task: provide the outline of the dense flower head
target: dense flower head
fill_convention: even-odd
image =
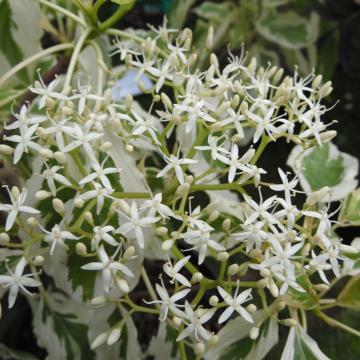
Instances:
[[[216,321],[222,324],[235,315],[260,328],[262,320],[252,315],[249,301],[257,300],[276,315],[278,307],[267,305],[271,298],[275,305],[282,301],[291,306],[305,293],[319,294],[318,287],[349,273],[355,262],[348,254],[357,253],[357,249],[343,244],[332,228],[336,218],[321,197],[310,204],[305,198],[296,175],[279,168],[277,182],[270,182],[259,160],[276,141],[284,141],[307,148],[327,143],[333,135],[321,116],[328,110],[324,99],[332,90],[330,82],[323,84],[315,73],[302,78],[295,69],[294,76],[283,76],[283,69],[274,66],[260,67],[244,53],[237,57],[230,53],[227,64],[222,66],[214,54],[210,56],[208,68],[203,71],[197,69],[189,32],[169,30],[165,26],[143,41],[116,40],[113,52],[127,67],[136,71],[138,80],[145,74],[154,85],[146,92],[151,104],[146,108],[129,95],[118,101],[112,100],[111,88],[95,88],[79,80],[73,89],[61,89],[63,81],[61,75],[46,87],[41,78],[30,89],[37,97],[35,102],[23,106],[8,129],[3,141],[14,150],[8,152],[7,161],[23,166],[29,175],[22,190],[9,188],[9,202],[0,205],[0,210],[8,214],[4,230],[20,237],[24,256],[8,275],[0,276],[0,283],[10,288],[9,305],[13,305],[19,289],[29,294],[26,288],[41,286],[41,277],[34,270],[34,257],[41,254],[49,264],[56,264],[59,256],[82,258],[77,269],[84,277],[94,271],[100,287],[88,290],[94,296],[104,296],[110,303],[115,298],[131,306],[128,296],[146,270],[145,258],[156,258],[164,264],[160,280],[154,287],[145,280],[154,307],[153,312],[176,329],[178,342],[190,338],[196,343],[209,344],[215,335],[214,328],[206,324]],[[203,298],[221,296],[221,302],[204,303]],[[32,273],[23,276],[25,262],[31,267]],[[134,311],[142,308],[137,304]]]

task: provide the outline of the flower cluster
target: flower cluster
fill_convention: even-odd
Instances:
[[[306,309],[300,299],[309,295],[318,300],[327,290],[332,281],[349,273],[356,262],[348,254],[357,254],[358,250],[343,243],[333,230],[334,214],[322,200],[329,192],[324,188],[304,198],[296,176],[279,168],[277,183],[268,182],[266,171],[258,161],[272,143],[281,139],[308,148],[328,142],[336,135],[321,118],[328,109],[322,100],[332,92],[331,82],[323,84],[321,76],[286,76],[277,66],[258,67],[255,59],[230,54],[226,66],[220,65],[216,55],[211,54],[207,71],[199,72],[196,67],[197,54],[191,47],[191,32],[186,29],[178,33],[164,25],[142,41],[117,39],[113,54],[138,73],[135,81],[145,75],[154,82],[153,88],[146,92],[152,103],[146,108],[135,101],[130,94],[120,101],[113,101],[111,89],[95,89],[79,80],[75,90],[61,89],[62,77],[46,86],[41,79],[29,89],[38,96],[35,102],[23,105],[14,122],[7,126],[1,151],[9,163],[15,164],[28,175],[23,189],[7,188],[9,200],[0,206],[7,216],[0,243],[9,249],[21,249],[23,255],[13,271],[8,265],[8,275],[0,275],[0,283],[10,288],[9,307],[13,306],[19,289],[30,295],[27,287],[41,287],[42,275],[35,269],[45,262],[44,273],[56,262],[57,254],[81,258],[77,270],[84,278],[94,272],[100,287],[85,290],[93,295],[93,305],[101,306],[118,301],[132,310],[154,313],[176,330],[179,344],[186,338],[192,343],[198,355],[217,344],[214,322],[221,324],[238,315],[251,325],[250,338],[255,339],[264,320],[253,315],[258,307],[268,309],[270,315],[282,318],[279,312],[288,306],[290,318],[280,320],[289,325],[298,320],[296,311]],[[164,262],[158,283],[151,285],[143,259],[148,257]],[[140,272],[150,297],[145,303],[135,304],[130,295],[139,281]],[[93,340],[93,349],[105,343],[112,344],[119,339],[121,331],[110,328]],[[27,263],[32,271],[22,275]],[[80,285],[84,292],[88,282]],[[13,236],[22,240],[15,244]]]

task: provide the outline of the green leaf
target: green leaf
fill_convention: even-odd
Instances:
[[[358,172],[358,160],[354,157],[348,154],[339,151],[337,147],[331,143],[327,143],[320,146],[316,146],[312,148],[305,150],[300,146],[294,147],[288,159],[287,164],[292,167],[295,173],[299,176],[301,185],[306,193],[319,190],[327,185],[330,189],[330,195],[323,199],[324,202],[329,201],[336,201],[344,198],[356,188],[358,183],[356,179]]]
[[[262,360],[265,356],[278,341],[278,326],[277,319],[274,317],[264,323],[260,329],[259,335],[256,340],[251,340],[248,336],[240,341],[236,342],[230,346],[225,349],[219,358],[219,360],[236,360],[240,359],[249,360]]]
[[[339,221],[342,222],[348,223],[355,226],[360,225],[360,187],[353,192],[348,195],[345,199],[342,205],[339,216]]]
[[[341,182],[343,175],[344,171],[343,158],[339,155],[333,159],[330,158],[330,153],[329,144],[325,144],[322,146],[317,146],[313,149],[311,153],[304,157],[303,162],[304,170],[304,174],[312,189],[314,191],[318,190],[325,186],[333,186],[337,185]]]
[[[29,300],[34,314],[33,319],[34,332],[37,338],[39,345],[45,348],[48,353],[48,358],[72,360],[78,359],[83,360],[93,360],[95,353],[91,351],[88,339],[88,326],[86,322],[90,320],[92,312],[87,309],[85,305],[70,299],[59,293],[53,293],[47,292],[46,303],[42,299],[38,300],[33,298]]]
[[[200,17],[208,21],[217,23],[221,23],[232,13],[233,7],[233,3],[229,1],[220,2],[218,3],[206,1],[200,5],[196,7],[193,11],[195,13]]]
[[[259,20],[257,21],[255,26],[258,33],[268,40],[286,48],[293,49],[299,49],[305,47],[309,41],[308,21],[303,17],[292,11],[278,13],[280,12],[265,10]]]
[[[82,289],[82,298],[84,301],[89,300],[93,297],[94,293],[94,289],[97,272],[95,271],[88,271],[81,269],[81,267],[91,261],[88,257],[82,257],[77,254],[75,248],[77,242],[68,242],[68,256],[67,260],[68,274],[68,280],[70,281],[72,290],[75,292],[79,287]]]
[[[120,5],[129,5],[134,3],[136,1],[134,0],[110,0],[113,2]]]
[[[176,342],[177,332],[171,327],[165,323],[160,323],[157,334],[156,336],[152,337],[149,347],[147,351],[148,355],[152,356],[156,359],[179,359],[178,348],[178,343]]]
[[[12,12],[8,0],[2,0],[0,3],[0,49],[10,64],[10,65],[14,66],[22,60],[23,56],[22,52],[18,45],[14,39],[12,33],[12,29],[16,27],[12,17]],[[25,81],[30,81],[25,70],[19,72],[20,78]]]
[[[281,358],[281,360],[330,360],[319,348],[316,342],[299,326],[295,327],[291,327]]]
[[[345,287],[343,289],[338,296],[337,302],[340,306],[350,308],[360,309],[360,275],[357,275],[349,280]]]

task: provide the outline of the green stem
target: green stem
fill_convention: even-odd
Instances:
[[[26,59],[17,64],[17,65],[13,67],[0,78],[0,87],[10,78],[18,72],[32,63],[54,53],[69,49],[73,47],[73,43],[64,43],[66,44],[61,44],[53,46],[37,53]]]
[[[104,32],[115,24],[127,13],[132,9],[135,4],[135,0],[133,2],[127,5],[123,5],[118,7],[118,8],[112,16],[100,24],[98,28],[100,32]]]
[[[148,199],[150,198],[150,194],[143,192],[114,192],[112,195],[113,197],[121,199]]]
[[[62,13],[84,27],[86,27],[86,25],[84,21],[78,16],[74,14],[68,10],[56,4],[54,4],[46,0],[37,0],[37,1],[45,6],[50,8],[58,12]]]
[[[316,312],[316,315],[326,322],[328,325],[338,327],[350,333],[359,337],[360,337],[360,331],[354,329],[349,326],[342,323],[328,316],[324,313],[319,311],[320,312]]]
[[[90,29],[86,29],[81,35],[75,47],[71,57],[69,65],[64,83],[63,89],[63,93],[67,93],[69,87],[72,79],[76,64],[78,60],[79,55],[88,36],[90,32]]]

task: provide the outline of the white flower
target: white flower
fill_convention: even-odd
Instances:
[[[249,162],[252,158],[254,155],[254,149],[251,148],[245,152],[245,153],[240,159],[239,156],[239,149],[237,144],[233,144],[231,150],[230,156],[229,158],[225,157],[222,155],[218,155],[218,159],[222,161],[224,163],[230,166],[228,174],[228,182],[231,183],[233,182],[236,175],[237,170],[240,170],[244,168],[243,166]]]
[[[41,147],[37,142],[31,141],[37,136],[33,136],[39,124],[35,124],[29,127],[19,127],[20,135],[4,136],[4,140],[13,142],[17,143],[14,154],[14,164],[16,164],[21,158],[24,152],[28,154],[30,148],[37,151],[41,151]]]
[[[275,112],[275,107],[269,107],[271,108],[267,109],[264,115],[258,115],[254,113],[249,111],[248,110],[247,115],[256,125],[256,131],[254,135],[254,139],[253,141],[254,143],[258,142],[258,141],[264,132],[265,132],[273,139],[274,139],[272,135],[280,132],[280,129],[276,128],[274,125],[278,118],[273,118],[274,110]]]
[[[209,247],[217,251],[225,251],[224,247],[215,241],[210,238],[210,231],[208,227],[202,227],[198,230],[189,230],[182,235],[187,244],[194,245],[191,249],[195,249],[199,252],[198,263],[199,265],[203,263],[205,259],[207,252],[208,247]]]
[[[251,288],[244,291],[237,295],[239,288],[239,283],[238,285],[233,298],[227,291],[225,291],[222,287],[218,286],[217,289],[223,299],[228,306],[224,312],[223,312],[218,321],[219,325],[229,319],[233,312],[236,311],[248,322],[253,323],[254,321],[252,317],[249,313],[245,308],[241,306],[244,302],[251,300],[252,298],[251,294],[252,290]]]
[[[264,220],[265,220],[271,224],[278,223],[278,221],[268,210],[273,206],[274,202],[277,197],[273,196],[264,201],[263,202],[262,194],[260,189],[259,187],[260,203],[258,204],[248,196],[244,194],[243,195],[244,198],[247,204],[251,207],[252,211],[251,215],[246,219],[245,224],[246,225],[252,223],[260,217]]]
[[[17,216],[19,212],[23,212],[33,214],[39,214],[40,211],[28,206],[23,205],[26,200],[27,191],[25,187],[18,196],[14,196],[7,185],[4,186],[7,190],[10,198],[11,204],[0,204],[0,211],[8,212],[8,214],[5,226],[5,230],[8,231],[11,229],[15,222]]]
[[[193,164],[197,163],[197,160],[189,159],[180,159],[177,157],[171,154],[169,157],[165,156],[164,157],[165,161],[168,163],[164,168],[164,169],[160,171],[157,175],[157,177],[162,177],[172,169],[174,169],[177,178],[180,184],[184,184],[184,175],[181,167],[182,165]]]
[[[41,176],[47,181],[47,184],[53,196],[55,196],[57,191],[55,183],[55,180],[63,185],[71,187],[71,184],[69,180],[64,176],[58,173],[59,170],[63,168],[64,167],[58,166],[54,166],[50,168],[47,167],[47,165],[46,164],[46,168],[43,172]]]
[[[44,134],[47,135],[55,134],[55,139],[58,147],[61,151],[65,151],[65,143],[63,135],[66,134],[70,133],[72,131],[72,127],[71,127],[65,124],[70,120],[68,119],[62,119],[57,121],[53,120],[55,119],[49,118],[51,123],[54,125],[50,126],[44,129]]]
[[[148,132],[155,143],[159,145],[161,143],[158,139],[157,134],[158,130],[156,126],[158,123],[158,119],[150,114],[151,113],[147,113],[145,119],[139,114],[138,113],[134,111],[133,115],[136,119],[132,132],[133,135],[137,136],[142,134],[146,132]]]
[[[27,263],[25,257],[22,257],[15,267],[15,271],[13,272],[8,268],[6,262],[5,264],[7,268],[10,275],[0,275],[0,284],[4,286],[5,288],[10,287],[9,295],[8,300],[9,308],[12,308],[15,303],[16,298],[20,288],[22,290],[28,295],[33,296],[25,287],[37,287],[42,286],[40,282],[31,278],[34,274],[30,273],[23,275],[24,269]]]
[[[51,230],[52,231],[48,231],[44,228],[41,229],[46,233],[44,240],[50,244],[51,244],[50,253],[50,255],[52,255],[55,249],[56,245],[63,247],[66,247],[64,240],[76,240],[80,238],[76,236],[71,233],[71,232],[60,229],[62,228],[57,224],[55,224]]]
[[[80,195],[78,198],[83,200],[85,201],[96,198],[95,199],[97,200],[97,205],[96,212],[98,215],[101,211],[103,207],[105,199],[105,197],[108,198],[113,199],[110,195],[115,191],[107,188],[103,188],[100,184],[96,183],[92,183],[95,189],[94,190],[90,190]]]
[[[175,293],[170,297],[162,281],[162,285],[156,284],[156,290],[161,300],[156,300],[145,303],[149,304],[158,303],[160,304],[160,315],[159,317],[160,321],[165,321],[168,316],[168,312],[171,311],[175,315],[181,317],[185,316],[184,312],[177,307],[181,306],[175,303],[180,300],[186,296],[192,289],[184,289],[180,291]]]
[[[185,265],[189,260],[191,256],[188,256],[181,259],[173,265],[170,260],[170,258],[163,266],[163,271],[171,278],[170,283],[174,283],[175,280],[182,284],[183,285],[188,287],[192,287],[189,281],[187,280],[185,276],[179,273],[180,271]]]
[[[282,184],[272,184],[269,186],[272,190],[277,191],[284,191],[285,198],[286,202],[291,204],[291,195],[297,191],[295,190],[294,190],[298,183],[299,179],[295,176],[290,182],[288,179],[287,174],[285,174],[281,168],[278,168],[278,170],[280,177],[282,181]]]
[[[121,225],[116,231],[125,235],[129,233],[129,232],[133,232],[140,247],[144,249],[144,238],[143,234],[142,229],[148,227],[152,224],[156,223],[160,219],[157,217],[149,216],[145,217],[141,217],[138,210],[136,203],[132,202],[130,209],[130,216],[125,215],[127,214],[122,213],[122,215],[128,219],[129,221]]]
[[[117,246],[120,244],[114,239],[115,238],[108,233],[113,232],[115,231],[114,227],[110,225],[105,225],[107,226],[96,226],[94,229],[94,236],[92,240],[91,241],[92,250],[93,250],[98,247],[99,244],[101,240],[105,241],[108,244],[112,246]]]
[[[218,143],[221,138],[221,137],[214,136],[211,134],[209,134],[208,139],[208,145],[200,146],[195,146],[195,149],[202,151],[211,151],[211,156],[213,160],[217,160],[219,157],[219,153],[228,154],[230,153],[220,145],[218,145]]]
[[[242,224],[242,231],[239,233],[235,233],[231,235],[237,240],[242,241],[246,243],[246,252],[248,252],[254,248],[256,249],[260,249],[262,244],[269,236],[267,232],[263,230],[265,224],[262,220],[252,224]]]
[[[93,159],[90,164],[94,171],[94,172],[89,174],[79,181],[79,184],[82,185],[90,182],[96,179],[99,179],[103,186],[108,189],[112,190],[112,187],[110,182],[107,176],[106,175],[117,173],[118,173],[123,170],[115,167],[104,168],[104,166],[108,158],[107,156],[100,165],[97,160]]]
[[[179,335],[175,341],[180,341],[194,333],[196,341],[200,341],[203,339],[208,340],[211,338],[212,334],[207,330],[203,327],[203,324],[210,320],[215,313],[216,309],[205,310],[199,311],[194,311],[191,306],[186,300],[185,305],[186,320],[189,321],[186,325],[186,327]]]
[[[118,271],[122,272],[125,276],[133,277],[134,275],[130,269],[125,265],[117,261],[112,260],[116,257],[117,250],[113,256],[109,258],[102,244],[98,250],[98,255],[101,262],[92,262],[85,265],[80,268],[87,270],[102,270],[103,286],[105,291],[107,294],[110,290],[112,282],[112,277]]]
[[[67,100],[66,96],[60,93],[55,91],[60,79],[57,77],[46,86],[46,85],[43,81],[43,80],[39,73],[39,81],[35,81],[34,86],[35,87],[28,87],[31,92],[41,96],[41,97],[39,101],[39,109],[45,108],[46,102],[49,98],[53,98],[59,100]]]
[[[93,132],[90,131],[90,126],[88,125],[83,128],[79,125],[76,122],[71,129],[65,129],[65,132],[70,136],[75,139],[75,140],[66,145],[64,149],[65,152],[69,152],[80,146],[83,147],[88,156],[93,157],[94,152],[93,147],[90,143],[99,139],[104,135],[103,133]]]
[[[159,214],[163,219],[171,217],[176,217],[176,216],[170,208],[166,205],[162,203],[162,194],[161,192],[156,194],[149,200],[145,200],[143,204],[140,209],[142,210],[147,209],[149,209],[147,215],[151,217],[153,217],[157,214]]]
[[[312,258],[309,262],[309,265],[306,265],[305,268],[313,270],[317,272],[325,284],[329,284],[329,282],[324,272],[324,270],[329,270],[333,267],[327,262],[329,260],[329,256],[325,253],[318,255],[312,250],[311,252]]]
[[[78,111],[80,116],[84,111],[85,110],[86,100],[95,100],[100,101],[104,100],[104,98],[100,96],[93,94],[90,93],[91,89],[91,86],[87,85],[81,85],[80,83],[80,79],[78,79],[78,93],[69,98],[72,100],[78,99],[79,100],[78,105]]]
[[[9,125],[6,125],[3,127],[7,130],[12,130],[17,129],[22,127],[25,128],[35,124],[39,124],[44,121],[47,120],[48,117],[44,115],[34,115],[30,114],[28,107],[25,103],[21,108],[19,114],[14,113],[13,115],[17,120],[13,122],[13,123]]]

